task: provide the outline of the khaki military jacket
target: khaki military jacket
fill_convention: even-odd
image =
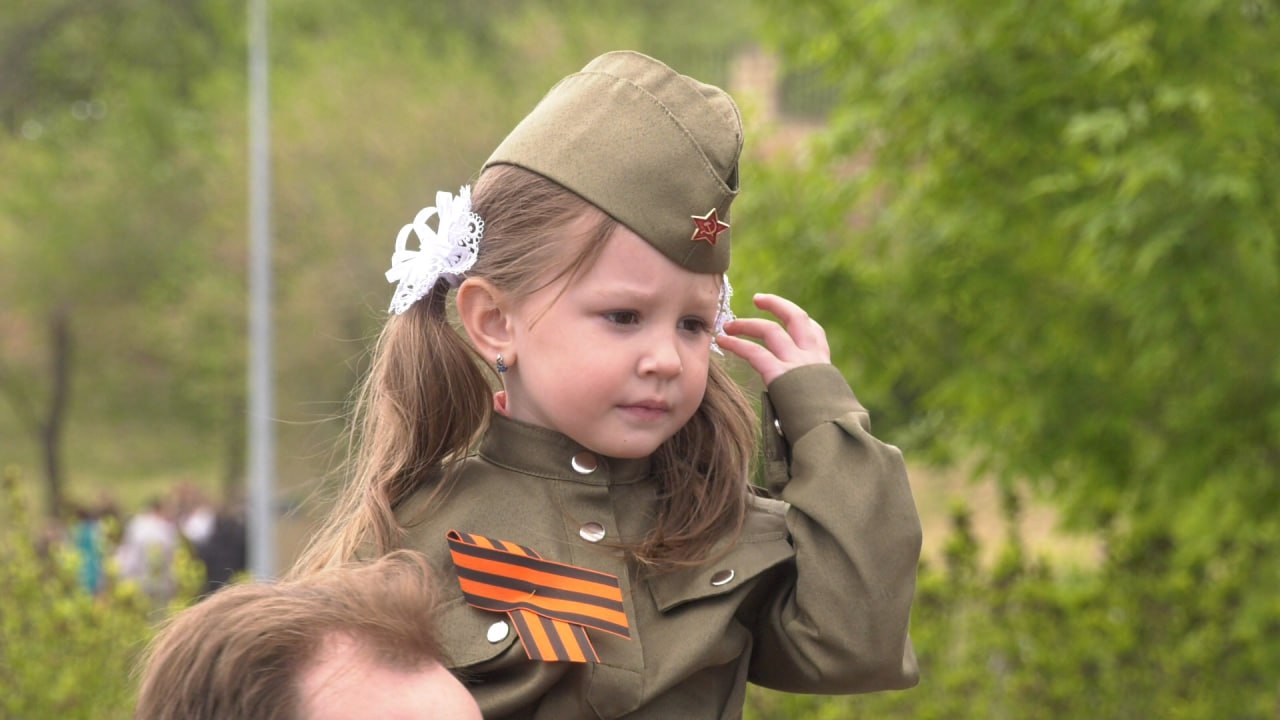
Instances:
[[[582,718],[740,718],[747,682],[793,692],[848,693],[909,687],[917,682],[917,666],[907,630],[922,534],[900,452],[870,435],[868,415],[832,366],[807,366],[786,373],[769,386],[764,409],[767,425],[781,428],[766,445],[772,484],[780,499],[754,498],[742,533],[731,548],[703,566],[658,574],[636,567],[606,541],[638,541],[653,518],[657,500],[648,461],[595,458],[564,435],[496,416],[476,455],[468,459],[448,496],[408,530],[406,545],[428,555],[436,571],[443,601],[438,617],[448,666],[467,683],[486,717],[555,720]],[[600,664],[530,661],[504,614],[472,608],[464,601],[445,539],[451,529],[526,545],[548,559],[618,575],[632,638],[589,630]],[[425,493],[411,497],[398,511],[406,524],[422,513]]]

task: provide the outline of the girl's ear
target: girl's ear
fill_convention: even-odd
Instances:
[[[505,294],[485,278],[466,278],[457,290],[455,302],[459,318],[473,344],[483,357],[491,360],[501,353],[509,362],[514,359],[512,343],[512,318],[507,309],[508,305]]]

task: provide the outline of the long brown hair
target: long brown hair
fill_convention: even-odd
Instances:
[[[489,423],[493,378],[486,363],[447,319],[448,285],[442,280],[429,295],[401,315],[389,318],[375,347],[371,369],[357,395],[349,446],[350,481],[343,489],[326,522],[295,565],[293,573],[304,573],[356,557],[380,555],[399,546],[403,531],[394,514],[397,506],[421,487],[431,488],[438,503],[460,460],[467,456]],[[699,563],[719,540],[740,530],[745,517],[750,469],[756,446],[754,410],[720,363],[712,361],[704,401],[688,423],[653,454],[653,467],[660,486],[661,508],[649,536],[628,549],[640,562],[661,567]],[[543,288],[587,270],[616,226],[614,219],[552,181],[517,167],[499,165],[485,170],[473,191],[473,209],[486,221],[478,259],[467,276],[486,278],[517,303]],[[587,228],[578,234],[566,231],[569,226]]]

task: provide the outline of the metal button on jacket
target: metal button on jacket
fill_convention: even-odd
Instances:
[[[579,535],[586,541],[594,543],[598,542],[604,538],[606,534],[606,530],[600,523],[594,522],[587,522],[582,525],[579,531]]]
[[[487,640],[491,643],[498,643],[505,639],[509,633],[509,625],[504,621],[496,621],[488,629],[486,635]]]
[[[710,581],[711,585],[716,586],[722,586],[732,581],[735,575],[734,570],[730,569],[722,569],[713,574]]]
[[[593,473],[598,468],[598,462],[596,457],[591,452],[583,451],[574,455],[571,459],[571,466],[577,473],[585,475]]]

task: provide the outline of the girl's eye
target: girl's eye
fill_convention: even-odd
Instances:
[[[639,322],[639,314],[633,311],[612,311],[604,313],[605,319],[614,324],[623,325],[632,325]]]
[[[678,327],[683,331],[700,334],[708,331],[710,325],[703,319],[696,317],[689,317],[681,320]]]

